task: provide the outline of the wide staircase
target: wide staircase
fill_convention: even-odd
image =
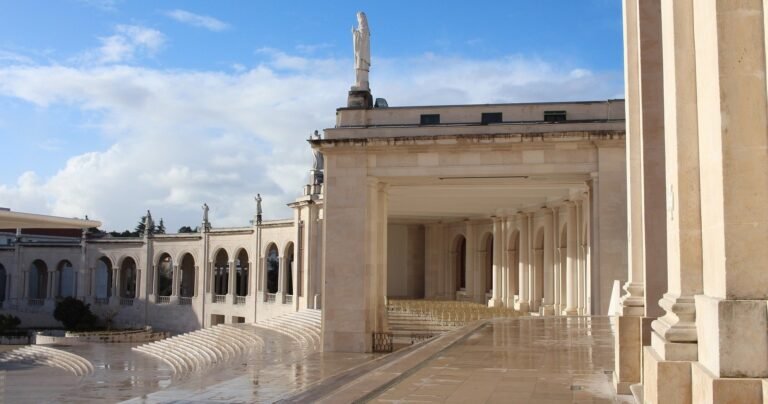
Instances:
[[[134,350],[153,356],[167,363],[176,375],[180,375],[201,370],[255,352],[264,352],[266,340],[272,337],[265,330],[277,332],[294,340],[303,352],[307,353],[318,349],[320,338],[320,312],[316,310],[306,310],[281,316],[252,324],[222,324],[135,347]]]
[[[422,300],[388,299],[388,321],[389,329],[393,339],[393,343],[397,346],[412,344],[460,327],[477,320],[505,317],[516,317],[522,314],[512,309],[502,308],[490,308],[484,305],[472,302],[458,301]]]
[[[85,376],[93,373],[94,367],[88,360],[80,356],[62,350],[36,345],[32,345],[17,349],[0,353],[0,363],[15,363],[34,365],[39,365],[59,368],[70,372],[77,376]]]

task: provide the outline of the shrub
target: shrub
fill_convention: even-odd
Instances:
[[[19,318],[12,315],[9,314],[5,315],[0,315],[0,332],[4,332],[15,329],[21,322]]]
[[[55,319],[63,324],[65,329],[70,330],[87,330],[95,328],[97,322],[97,318],[91,311],[89,305],[78,299],[71,297],[67,297],[57,303],[56,307],[53,314]]]

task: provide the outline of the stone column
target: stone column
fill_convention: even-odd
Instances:
[[[544,214],[544,236],[543,275],[544,286],[543,307],[542,315],[554,315],[554,245],[553,241],[554,227],[553,214],[552,209],[546,207]]]
[[[529,312],[538,309],[539,302],[533,302],[536,298],[535,285],[535,270],[537,255],[534,249],[535,239],[533,217],[533,213],[529,212],[525,214],[528,223],[527,227],[528,235],[527,233],[528,247],[528,275],[526,287],[528,291]]]
[[[475,257],[477,256],[476,252],[475,233],[474,225],[470,222],[466,220],[466,257],[465,266],[466,270],[465,279],[466,283],[465,292],[470,300],[476,301],[476,297],[474,293],[476,284],[475,280],[475,276],[477,268]]]
[[[662,27],[663,33],[666,154],[667,210],[667,292],[658,303],[667,313],[652,323],[652,347],[644,347],[643,372],[644,397],[651,403],[688,403],[692,402],[691,379],[691,365],[697,358],[696,318],[694,296],[702,292],[702,267],[700,191],[696,77],[696,61],[694,49],[693,0],[662,0]]]
[[[583,227],[584,223],[583,200],[575,200],[576,208],[576,276],[577,280],[576,285],[576,300],[577,314],[583,315],[584,311],[586,295],[585,286],[586,288],[586,261],[584,247],[584,236]]]
[[[551,208],[553,220],[552,230],[553,236],[553,302],[554,314],[558,315],[562,313],[561,300],[561,268],[560,263],[561,261],[559,243],[559,208],[556,207]]]
[[[493,266],[492,277],[493,275],[492,284],[492,298],[490,302],[488,302],[489,307],[497,307],[501,305],[501,283],[502,279],[501,272],[501,260],[502,254],[501,247],[503,244],[501,227],[502,229],[501,219],[498,217],[492,217],[493,225]]]
[[[694,296],[698,346],[698,361],[692,368],[692,402],[759,402],[761,398],[761,378],[768,378],[768,326],[767,322],[768,274],[763,265],[768,261],[768,218],[764,213],[768,197],[768,107],[766,73],[766,3],[760,0],[696,2],[693,8],[701,191],[703,294]]]
[[[567,258],[566,265],[566,307],[562,313],[566,315],[577,315],[577,304],[576,300],[577,294],[577,254],[576,250],[577,216],[575,203],[569,201],[568,205],[567,234],[567,239],[566,254]]]
[[[387,248],[388,226],[388,192],[389,188],[388,184],[380,182],[377,187],[377,212],[376,212],[378,228],[377,229],[377,243],[376,247],[378,280],[376,302],[376,330],[382,332],[388,331],[387,300]]]
[[[520,241],[518,248],[519,262],[519,284],[517,285],[518,295],[518,301],[515,306],[516,309],[522,312],[528,312],[530,308],[528,293],[529,253],[529,239],[528,222],[526,214],[522,213],[518,213],[517,218]]]
[[[113,289],[112,296],[114,297],[118,300],[121,295],[120,286],[120,269],[119,267],[115,267],[114,269],[113,267],[112,286],[112,291]]]
[[[629,386],[640,382],[642,371],[642,346],[650,344],[650,321],[663,312],[656,303],[666,290],[666,222],[652,219],[665,216],[664,113],[660,0],[625,0],[625,63],[627,104],[628,202],[629,207],[628,230],[630,248],[629,279],[625,287],[627,294],[622,299],[622,313],[617,326],[614,383],[619,394],[630,394]]]

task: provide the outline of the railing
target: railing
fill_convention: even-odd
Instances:
[[[134,302],[134,300],[133,298],[121,297],[120,300],[120,305],[123,306],[132,306]]]
[[[234,299],[234,304],[237,305],[244,305],[246,302],[246,297],[244,296],[235,296]]]
[[[212,302],[215,303],[225,303],[226,299],[226,295],[213,295]]]
[[[276,301],[276,294],[268,293],[265,296],[265,302],[268,303],[275,303]]]
[[[285,295],[283,301],[284,304],[291,304],[293,301],[293,295]]]
[[[107,297],[95,297],[94,300],[94,304],[99,305],[108,305],[109,303],[109,298]]]
[[[179,297],[178,304],[181,305],[191,305],[192,303],[192,297]]]
[[[170,304],[170,296],[157,296],[156,301],[157,304]]]
[[[384,332],[373,332],[372,335],[372,351],[375,353],[389,353],[393,352],[393,334]]]
[[[31,298],[29,299],[28,300],[28,305],[31,306],[43,306],[44,304],[44,300],[46,299],[35,299]]]

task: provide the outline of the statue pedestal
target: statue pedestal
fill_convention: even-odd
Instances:
[[[348,94],[348,103],[347,107],[350,108],[371,109],[373,106],[373,99],[370,90],[357,90],[353,88]]]

